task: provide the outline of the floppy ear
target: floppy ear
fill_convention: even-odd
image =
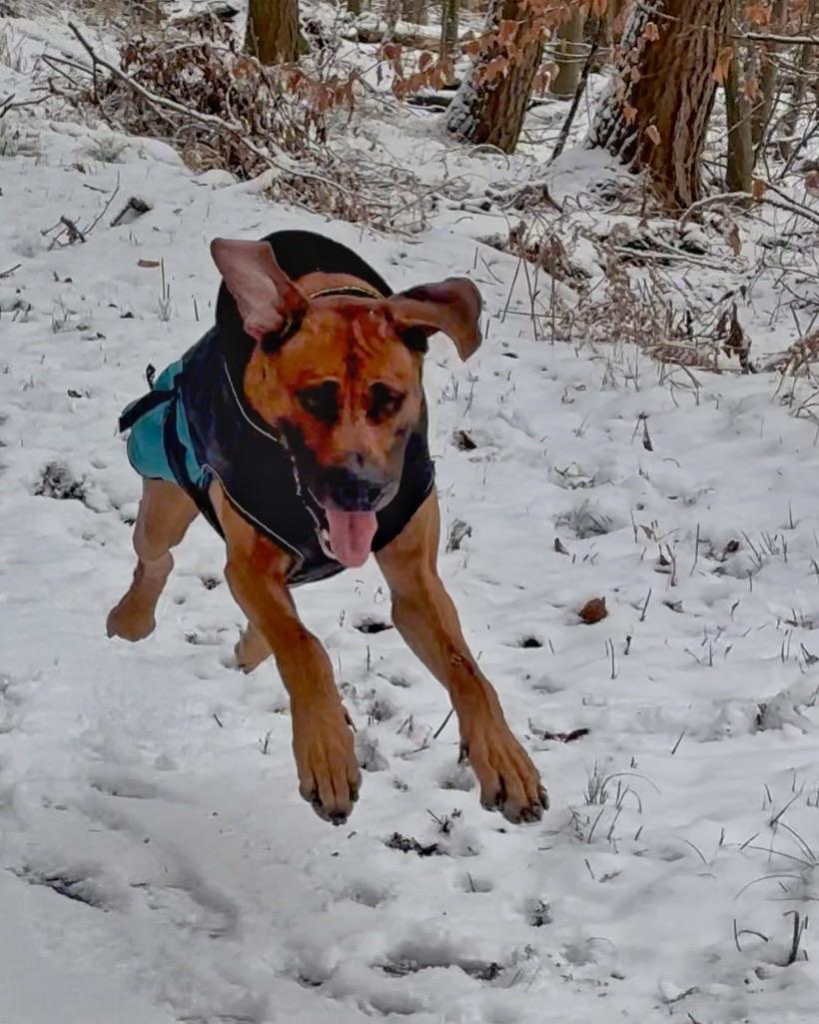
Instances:
[[[300,320],[306,310],[307,300],[276,262],[270,244],[262,241],[244,241],[216,238],[211,245],[212,257],[236,303],[245,332],[260,343],[268,334],[276,333]]]
[[[448,335],[454,343],[462,360],[467,360],[481,344],[480,317],[482,307],[481,294],[468,278],[449,278],[442,282],[418,286],[389,298],[388,304],[395,322],[402,329],[419,329],[428,335],[441,331]]]

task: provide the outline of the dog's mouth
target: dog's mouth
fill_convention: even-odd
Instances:
[[[341,564],[348,568],[357,568],[363,566],[370,554],[372,544],[378,525],[375,511],[342,511],[325,506],[324,511],[327,519],[331,546],[334,555]]]

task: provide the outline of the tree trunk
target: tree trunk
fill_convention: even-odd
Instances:
[[[361,0],[347,0],[347,8],[348,12],[356,16],[360,15],[362,9]]]
[[[442,0],[442,15],[440,52],[442,57],[449,56],[454,52],[459,36],[459,14],[460,4],[459,0]]]
[[[550,93],[558,98],[573,99],[576,93],[584,64],[585,54],[583,43],[585,20],[585,13],[582,7],[578,6],[573,10],[570,18],[560,27],[556,44],[553,48],[552,55],[559,70],[550,84]]]
[[[795,148],[792,140],[798,128],[801,111],[806,95],[808,82],[815,57],[815,49],[811,46],[802,46],[799,61],[799,69],[793,86],[789,107],[782,120],[782,133],[784,137],[779,144],[780,154],[783,160],[790,161]],[[817,16],[819,16],[819,0],[810,0],[807,12],[803,19],[802,34],[810,35],[814,33],[817,27]]]
[[[487,35],[492,35],[493,42],[475,61],[470,71],[465,77],[445,116],[444,127],[461,141],[495,146],[505,152],[512,152],[516,146],[522,127],[535,76],[540,66],[543,53],[543,31],[534,25],[525,0],[492,0],[487,21]],[[501,22],[517,23],[511,40],[501,41],[499,33]]]
[[[384,7],[384,19],[386,24],[387,34],[388,38],[392,39],[395,33],[398,22],[400,18],[402,6],[402,0],[386,0]]]
[[[306,47],[300,33],[299,23],[298,0],[250,0],[249,6],[245,49],[256,57],[264,64],[286,63],[295,62]]]
[[[728,137],[727,138],[727,150],[726,186],[729,191],[750,191],[752,182],[754,161],[754,150],[752,132],[752,111],[745,87],[744,54],[741,50],[735,50],[724,82]]]
[[[718,60],[729,26],[730,4],[722,0],[637,0],[630,14],[621,45],[622,54],[614,80],[597,111],[588,139],[589,146],[605,148],[635,169],[648,172],[660,198],[670,208],[686,208],[700,196],[699,165],[716,92]]]
[[[774,59],[774,48],[769,45],[763,45],[760,55],[762,65],[759,86],[759,101],[752,112],[752,135],[755,154],[757,158],[765,140],[765,136],[770,123],[776,98],[778,81],[777,66]],[[774,0],[772,11],[770,30],[773,33],[782,33],[786,26],[788,10],[788,0]]]

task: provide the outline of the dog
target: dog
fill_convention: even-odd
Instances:
[[[462,635],[457,612],[436,571],[441,521],[428,445],[422,371],[428,336],[440,331],[450,337],[464,361],[480,346],[481,294],[467,278],[451,278],[394,294],[384,280],[353,251],[318,234],[281,230],[260,241],[215,239],[210,252],[222,277],[213,329],[151,383],[151,391],[124,409],[119,428],[128,434],[128,459],[143,479],[143,492],[132,539],[138,560],[129,589],[107,616],[107,635],[137,642],[154,631],[156,605],[173,566],[172,551],[200,512],[225,539],[227,585],[249,621],[236,647],[236,664],[249,673],[272,653],[289,696],[300,793],[321,817],[337,825],[346,821],[358,796],[361,780],[349,718],[337,691],[328,654],[299,618],[290,589],[363,564],[373,552],[391,592],[393,622],[407,644],[447,690],[458,719],[462,753],[477,777],[484,808],[499,809],[510,822],[538,821],[549,802],[535,766],[507,724],[496,691],[479,668]]]

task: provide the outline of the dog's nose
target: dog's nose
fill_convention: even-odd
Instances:
[[[376,479],[364,472],[357,472],[345,467],[333,467],[324,472],[324,485],[327,497],[339,510],[352,512],[359,511],[373,511],[385,488],[384,481]]]

